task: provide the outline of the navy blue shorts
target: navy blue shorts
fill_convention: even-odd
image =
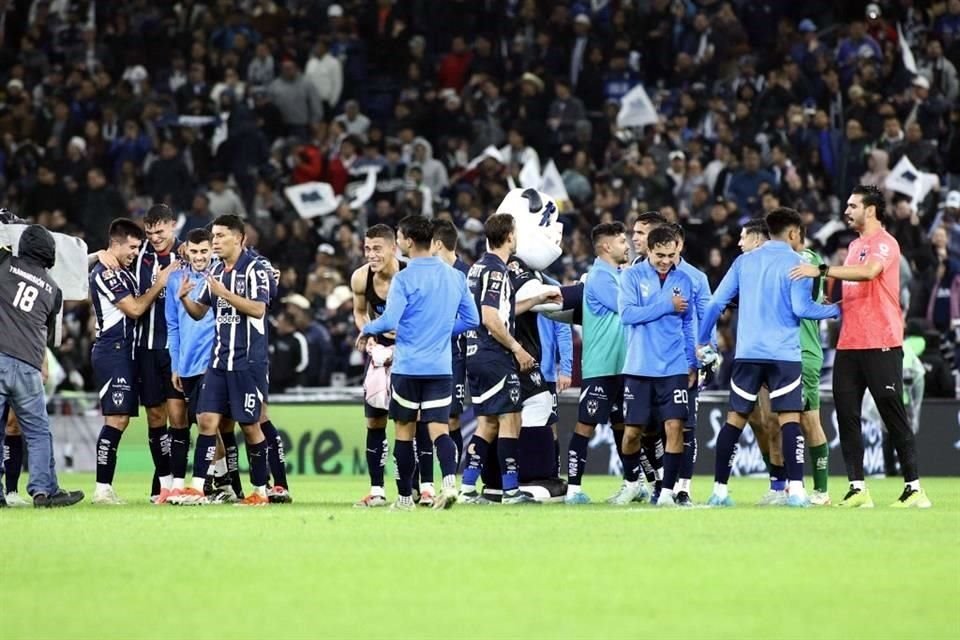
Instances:
[[[519,372],[519,376],[521,388],[521,402],[545,392],[548,391],[547,384],[539,365],[537,364],[527,372]]]
[[[101,349],[92,349],[92,365],[96,387],[98,391],[102,415],[109,416],[113,415],[135,417],[139,415],[137,379],[137,368],[130,352],[126,349],[115,349],[108,347]]]
[[[159,350],[137,349],[136,356],[140,402],[144,407],[150,408],[164,405],[167,399],[184,399],[184,395],[174,388],[172,382],[172,371],[170,354],[168,350]]]
[[[412,376],[393,373],[391,377],[391,396],[389,414],[392,419],[399,422],[423,422],[448,424],[452,399],[452,376]]]
[[[466,362],[465,358],[454,358],[452,365],[452,372],[453,398],[450,410],[450,417],[458,417],[465,412],[467,391],[466,384]]]
[[[479,416],[496,416],[521,412],[522,393],[520,378],[513,362],[508,365],[501,361],[474,358],[468,361],[467,376],[474,413]]]
[[[200,391],[196,414],[212,413],[231,418],[241,425],[247,425],[259,422],[264,397],[263,388],[264,381],[260,379],[255,369],[232,371],[210,368],[204,376]]]
[[[756,403],[759,390],[765,384],[769,392],[771,411],[776,413],[787,412],[800,412],[804,409],[802,378],[802,363],[765,360],[733,360],[731,378],[730,409],[744,415],[750,415]]]
[[[183,394],[186,402],[188,415],[188,424],[197,424],[197,411],[199,399],[199,395],[204,376],[199,374],[199,376],[181,377],[181,382],[184,392]]]
[[[615,375],[585,379],[581,382],[578,416],[578,421],[583,424],[594,426],[600,424],[623,424],[623,396],[624,384],[622,376]]]
[[[680,420],[686,422],[688,415],[688,376],[683,374],[664,377],[644,377],[624,375],[624,424],[632,426],[653,426],[671,420]]]

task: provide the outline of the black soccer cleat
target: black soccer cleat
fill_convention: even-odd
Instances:
[[[684,491],[681,491],[674,495],[674,501],[677,506],[682,507],[690,507],[694,504],[688,492]]]
[[[42,494],[37,494],[33,496],[34,507],[39,508],[69,507],[85,499],[83,491],[65,491],[59,488],[58,491],[52,495]]]

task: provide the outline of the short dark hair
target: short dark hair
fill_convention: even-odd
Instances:
[[[430,221],[425,217],[421,215],[409,215],[400,220],[398,230],[402,232],[406,238],[410,239],[418,249],[429,249],[431,243],[433,238],[433,229]]]
[[[153,226],[165,222],[175,222],[177,218],[172,209],[166,204],[162,203],[158,203],[153,205],[149,208],[144,216],[143,221],[145,227]]]
[[[679,240],[684,241],[685,239],[685,231],[682,225],[678,223],[672,223],[670,226],[673,228],[679,239]]]
[[[878,187],[871,185],[865,185],[861,184],[854,187],[851,192],[851,195],[860,195],[862,200],[862,204],[864,208],[871,206],[875,207],[876,215],[877,219],[882,222],[885,220],[885,199],[883,194]]]
[[[435,219],[433,223],[433,240],[437,240],[443,245],[446,250],[451,251],[456,249],[459,236],[456,228],[450,220],[442,219]]]
[[[650,231],[647,237],[648,250],[652,250],[657,246],[666,245],[680,240],[674,228],[670,225],[665,224],[656,227]]]
[[[753,218],[743,225],[743,230],[748,234],[756,234],[760,235],[765,239],[769,239],[770,233],[766,220],[762,218]]]
[[[377,224],[368,228],[364,236],[369,239],[379,238],[395,244],[396,238],[394,230],[386,224]]]
[[[515,229],[515,221],[512,215],[508,214],[494,214],[488,219],[484,225],[484,229],[486,237],[492,249],[497,249],[503,246],[506,242],[508,237]]]
[[[243,221],[238,216],[231,214],[226,214],[218,217],[212,222],[211,227],[216,226],[222,226],[227,228],[234,232],[239,233],[241,237],[245,236],[245,226]]]
[[[130,237],[143,241],[146,238],[143,229],[132,220],[127,218],[117,218],[110,223],[108,234],[111,241],[121,242]]]
[[[662,225],[667,223],[667,219],[658,211],[647,211],[639,215],[633,224],[640,223],[655,225]]]
[[[591,232],[591,239],[594,246],[595,246],[603,239],[610,237],[614,237],[625,233],[626,230],[624,224],[618,221],[608,223],[603,223],[595,226]]]
[[[187,233],[187,243],[198,244],[204,242],[212,242],[212,235],[210,231],[204,228],[196,228]]]
[[[803,228],[803,223],[800,214],[794,209],[787,207],[777,207],[768,214],[765,219],[768,230],[771,237],[778,237],[791,227]]]

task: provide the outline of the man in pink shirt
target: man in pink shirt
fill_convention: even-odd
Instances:
[[[825,276],[842,280],[842,325],[834,364],[833,389],[842,451],[851,487],[838,507],[874,507],[873,502],[865,485],[863,461],[864,451],[861,430],[861,407],[865,390],[869,388],[897,451],[906,484],[903,493],[892,506],[899,508],[926,508],[933,506],[920,485],[917,466],[915,437],[910,427],[903,402],[902,362],[903,322],[899,301],[900,248],[895,238],[883,228],[884,196],[877,187],[860,185],[854,188],[847,202],[845,217],[848,225],[859,233],[859,238],[850,243],[844,266],[802,264],[791,271],[793,278]]]

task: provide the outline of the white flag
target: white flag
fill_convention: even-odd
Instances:
[[[935,174],[922,172],[914,166],[905,154],[898,162],[887,177],[884,184],[885,188],[911,197],[911,204],[915,211],[931,190],[939,186],[939,177]]]
[[[617,119],[617,126],[621,128],[641,127],[658,122],[658,114],[642,84],[638,84],[623,97]]]
[[[335,211],[340,202],[340,197],[336,195],[331,185],[325,182],[308,182],[284,188],[284,194],[301,217],[307,219],[330,214]]]
[[[345,195],[349,200],[351,209],[358,209],[368,202],[375,192],[377,183],[377,178],[380,168],[372,166],[365,169],[366,177],[363,183],[356,187],[351,184],[347,185]]]
[[[902,61],[905,68],[912,74],[917,75],[918,72],[915,59],[912,50],[903,33],[901,24],[898,21],[897,26],[897,31],[898,39],[901,49]]]
[[[500,164],[504,164],[504,160],[499,150],[495,146],[491,145],[483,150],[480,155],[472,159],[467,166],[467,170],[471,170],[479,166],[487,157],[492,158]]]
[[[523,165],[518,175],[522,188],[538,188],[541,182],[540,164],[538,159],[535,154],[531,154],[527,160]]]
[[[568,194],[560,174],[553,160],[551,158],[544,169],[540,186],[540,190],[547,194],[556,200],[558,204],[569,202],[570,198]]]

